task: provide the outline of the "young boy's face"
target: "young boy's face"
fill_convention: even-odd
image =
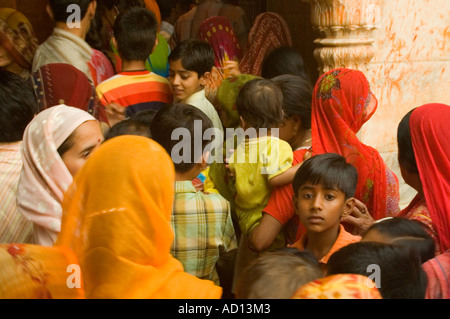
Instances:
[[[170,61],[169,70],[169,80],[171,84],[173,91],[175,101],[182,101],[190,96],[195,93],[201,91],[206,83],[206,79],[205,75],[199,78],[197,72],[188,70],[185,69],[182,64],[181,59],[179,59],[174,61]]]
[[[348,203],[350,199],[347,200],[345,193],[335,188],[333,189],[329,189],[320,184],[316,185],[306,183],[300,187],[294,199],[294,205],[296,212],[299,217],[300,221],[308,231],[321,232],[328,230],[334,227],[339,227],[341,216],[345,212],[351,207]]]

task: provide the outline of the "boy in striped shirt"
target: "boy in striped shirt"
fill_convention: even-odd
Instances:
[[[145,64],[147,58],[154,49],[157,43],[156,36],[158,27],[158,23],[152,12],[144,8],[136,7],[119,14],[114,25],[114,36],[113,40],[116,47],[122,60],[122,70],[114,76],[99,84],[96,89],[98,95],[103,105],[117,104],[125,108],[125,116],[129,117],[134,114],[148,109],[157,110],[168,104],[172,103],[172,92],[168,80],[146,69]]]

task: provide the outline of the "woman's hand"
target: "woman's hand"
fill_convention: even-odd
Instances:
[[[342,217],[341,222],[343,222],[352,225],[354,228],[353,233],[359,235],[364,234],[369,227],[374,223],[374,220],[370,214],[365,204],[358,200],[354,198],[355,204],[350,212]]]
[[[105,106],[106,111],[108,118],[110,126],[114,126],[113,125],[126,119],[126,108],[116,103],[112,102]]]

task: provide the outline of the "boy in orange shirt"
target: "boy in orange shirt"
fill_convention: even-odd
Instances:
[[[340,222],[341,217],[351,212],[355,204],[354,194],[356,189],[358,175],[356,169],[340,155],[332,153],[315,156],[304,162],[297,172],[293,180],[294,198],[294,206],[300,221],[307,231],[297,242],[291,246],[301,250],[310,250],[322,264],[326,264],[331,255],[342,247],[361,240],[361,236],[355,236],[346,231]]]

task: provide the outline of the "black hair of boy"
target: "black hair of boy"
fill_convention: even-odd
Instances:
[[[377,283],[375,276],[379,275],[379,286],[378,288],[383,299],[424,299],[427,285],[427,276],[421,266],[421,260],[417,251],[403,246],[369,241],[353,243],[345,246],[330,256],[326,269],[327,275],[340,274],[359,274],[374,279],[374,283]],[[379,272],[375,273],[378,266]]]
[[[188,39],[179,43],[173,50],[169,56],[169,62],[180,60],[182,65],[186,70],[195,72],[198,74],[198,78],[202,77],[206,72],[211,72],[213,67],[215,63],[215,55],[214,51],[212,47],[209,43],[199,40],[195,39]]]
[[[418,251],[421,258],[421,262],[423,263],[435,256],[435,243],[433,238],[429,235],[425,229],[426,226],[419,221],[400,217],[394,217],[379,221],[373,224],[367,229],[366,234],[370,231],[374,230],[391,240],[392,244],[407,246]]]
[[[351,164],[346,162],[345,158],[341,155],[333,153],[326,153],[313,156],[302,164],[295,174],[292,184],[295,195],[303,185],[308,183],[314,185],[322,185],[326,188],[332,189],[336,188],[344,193],[347,199],[353,197],[356,190],[358,175],[356,168]]]
[[[134,119],[128,118],[113,125],[105,135],[104,141],[108,140],[114,137],[125,135],[135,135],[147,137],[151,138],[150,127],[143,123]]]
[[[130,9],[120,13],[117,17],[114,24],[114,37],[117,42],[117,49],[121,58],[127,61],[145,61],[153,51],[157,35],[158,23],[153,13],[149,9],[138,7],[132,7]]]
[[[301,76],[309,80],[307,72],[305,68],[303,57],[301,55],[295,48],[289,47],[283,46],[285,47],[280,47],[273,50],[269,53],[266,56],[263,60],[261,68],[261,76],[267,79],[271,79],[277,76],[287,74]]]
[[[189,160],[187,162],[183,160],[179,163],[174,162],[175,170],[180,173],[186,173],[196,165],[199,159],[195,158],[196,152],[195,148],[197,146],[195,139],[201,138],[201,153],[203,154],[206,148],[213,140],[203,139],[205,131],[213,127],[212,121],[208,118],[206,114],[197,108],[191,105],[182,103],[175,103],[158,111],[151,125],[151,132],[152,138],[162,146],[166,150],[168,154],[172,156],[172,151],[176,145],[185,140],[181,135],[178,139],[172,138],[172,133],[177,129],[182,128],[186,129],[190,134]],[[195,129],[196,121],[201,121],[201,136],[195,136],[197,133]],[[184,157],[184,151],[187,149],[181,148],[179,153],[180,157]]]
[[[282,106],[283,100],[283,95],[281,90],[277,83],[267,79],[261,79],[257,78],[245,83],[242,87],[236,99],[236,105],[239,116],[243,118],[247,126],[254,128],[257,130],[263,128],[271,129],[272,128],[277,127],[284,117]]]
[[[131,119],[138,121],[148,126],[148,128],[150,128],[154,118],[156,115],[158,111],[153,109],[149,109],[147,110],[141,111],[133,114],[130,118]]]
[[[317,259],[308,251],[302,251],[292,248],[292,250],[283,249],[263,253],[246,268],[238,283],[236,293],[236,298],[241,299],[289,299],[302,286],[309,282],[317,279],[323,277],[323,272]]]
[[[55,22],[67,22],[67,21],[73,13],[73,11],[67,9],[71,5],[77,5],[80,9],[80,18],[83,19],[87,12],[90,3],[95,0],[49,0],[49,4],[52,11]]]
[[[311,129],[311,114],[312,96],[313,88],[310,82],[305,78],[300,76],[285,74],[271,79],[278,84],[283,94],[283,110],[286,118],[288,118],[294,115],[299,115],[301,120],[301,127],[304,129]]]
[[[35,93],[31,85],[25,80],[17,74],[0,69],[0,143],[9,143],[21,141],[25,130],[27,126],[38,112],[38,102],[36,98]]]
[[[398,160],[400,165],[410,173],[418,173],[418,170],[415,156],[411,138],[410,128],[409,124],[411,115],[414,109],[406,114],[399,123],[397,132],[398,154]]]

